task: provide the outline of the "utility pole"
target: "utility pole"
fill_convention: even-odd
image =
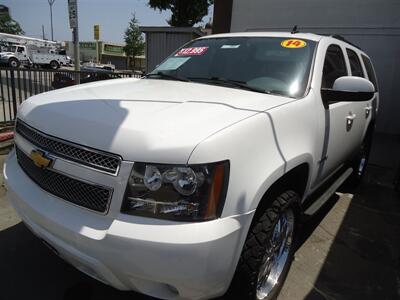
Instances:
[[[75,71],[77,71],[75,75],[75,83],[78,84],[80,83],[80,61],[79,42],[78,21],[78,7],[77,0],[68,0],[69,17],[70,23],[70,28],[72,28],[73,37],[74,51],[74,65]]]
[[[56,0],[48,0],[48,1],[50,8],[50,13],[51,29],[51,40],[54,41],[53,30],[53,21],[52,8],[55,1]]]
[[[45,37],[44,25],[42,23],[42,38],[44,41]]]
[[[100,25],[96,24],[95,26],[94,24],[94,38],[96,45],[96,63],[99,63],[99,47],[100,31]]]

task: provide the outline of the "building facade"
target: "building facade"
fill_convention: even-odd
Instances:
[[[80,54],[80,60],[83,62],[98,61],[105,64],[110,62],[115,65],[116,69],[123,69],[121,70],[129,69],[128,58],[124,52],[122,44],[111,43],[102,41],[83,41],[79,42]],[[73,42],[69,41],[65,42],[66,46],[66,54],[73,58]]]
[[[145,33],[146,47],[145,51],[146,61],[146,71],[150,72],[168,56],[180,47],[186,43],[205,34],[198,29],[191,27],[166,27],[140,27],[140,30]]]

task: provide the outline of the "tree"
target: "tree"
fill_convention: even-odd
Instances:
[[[1,13],[0,16],[0,32],[5,33],[21,35],[25,33],[24,32],[20,26],[19,23],[12,19],[10,15],[7,13]]]
[[[184,27],[188,26],[191,27],[197,23],[201,22],[204,16],[208,15],[208,10],[209,6],[213,4],[215,0],[190,0],[192,1],[184,0],[149,0],[149,6],[154,9],[165,10],[170,10],[172,14],[171,18],[167,21],[169,25],[179,27]]]
[[[128,28],[125,31],[124,38],[126,45],[124,46],[124,50],[127,56],[133,58],[138,55],[142,55],[144,51],[144,42],[143,37],[138,25],[138,21],[135,16],[135,14],[133,14],[131,19],[129,22]]]

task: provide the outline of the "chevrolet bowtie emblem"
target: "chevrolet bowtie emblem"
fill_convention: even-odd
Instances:
[[[45,152],[38,150],[32,150],[30,156],[35,165],[41,168],[46,168],[50,167],[53,161],[51,158],[47,157]]]

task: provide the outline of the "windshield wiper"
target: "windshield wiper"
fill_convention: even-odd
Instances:
[[[210,78],[204,77],[189,77],[190,80],[202,80],[210,82],[219,84],[223,84],[232,86],[256,92],[270,94],[271,92],[267,90],[249,85],[244,82],[230,79],[227,79],[219,77],[208,77]]]
[[[169,74],[164,73],[164,72],[159,71],[155,73],[150,73],[145,75],[145,78],[157,77],[162,78],[168,79],[182,81],[187,82],[191,81],[189,79],[182,77],[176,76]]]

